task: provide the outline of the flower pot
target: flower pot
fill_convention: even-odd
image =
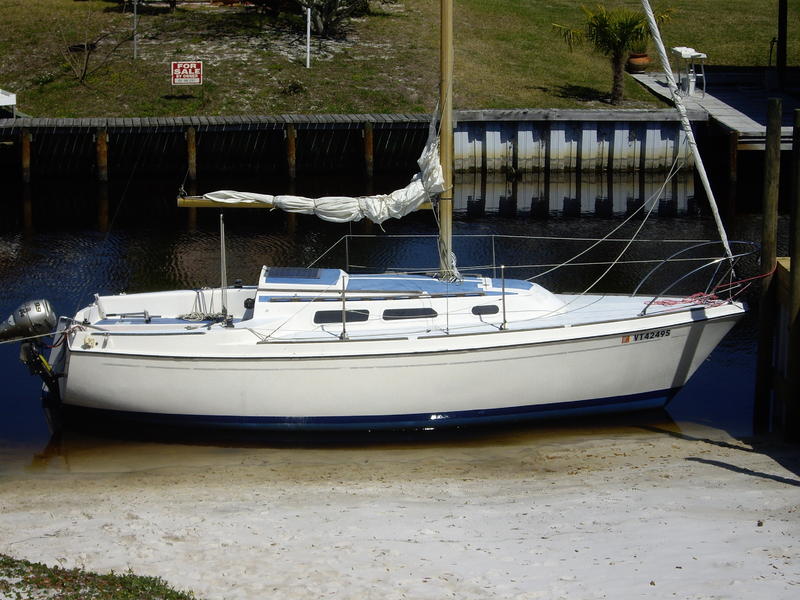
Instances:
[[[630,73],[637,74],[645,72],[652,59],[645,53],[631,53],[626,64],[626,70]]]

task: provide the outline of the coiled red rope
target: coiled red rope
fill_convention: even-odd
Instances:
[[[667,299],[655,300],[651,304],[663,306],[674,306],[684,304],[701,304],[709,306],[716,306],[721,305],[736,298],[740,295],[755,281],[766,278],[774,274],[777,269],[777,264],[768,272],[743,279],[731,282],[722,283],[716,286],[709,292],[700,292],[678,299]],[[727,298],[720,298],[717,292],[728,292],[737,288],[741,288],[734,294],[732,294]]]

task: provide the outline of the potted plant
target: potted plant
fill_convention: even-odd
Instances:
[[[648,52],[648,39],[646,38],[636,43],[632,44],[626,64],[626,68],[627,72],[634,74],[644,73],[651,62]]]
[[[566,42],[570,50],[575,46],[584,42],[591,44],[595,51],[609,58],[612,69],[612,79],[611,104],[618,105],[623,101],[624,91],[624,72],[627,57],[635,45],[644,42],[645,50],[650,35],[646,18],[644,13],[623,7],[609,10],[603,4],[598,4],[595,10],[585,6],[581,7],[584,14],[584,22],[579,27],[570,27],[553,23],[554,31]],[[656,20],[659,24],[669,20],[672,9],[668,9],[656,15]]]

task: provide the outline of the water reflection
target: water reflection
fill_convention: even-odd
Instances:
[[[433,431],[412,430],[388,432],[362,432],[305,434],[279,432],[255,434],[169,429],[127,429],[99,430],[91,428],[67,429],[53,436],[38,450],[17,456],[17,460],[0,462],[0,473],[28,472],[114,473],[174,468],[195,469],[211,466],[238,466],[246,464],[268,464],[273,468],[285,463],[295,469],[305,464],[364,465],[363,449],[370,449],[370,463],[391,458],[393,463],[413,463],[424,456],[448,462],[468,461],[472,464],[497,461],[501,456],[512,457],[529,447],[564,446],[575,440],[589,436],[609,438],[659,429],[671,432],[688,432],[695,428],[690,424],[677,424],[662,410],[624,415],[603,415],[569,420],[532,422],[521,425],[490,426]]]
[[[455,175],[454,209],[475,218],[489,214],[498,214],[502,216],[528,216],[533,218],[595,216],[605,217],[629,215],[651,199],[658,199],[657,215],[671,217],[697,213],[698,207],[695,197],[694,176],[692,172],[681,171],[664,186],[665,174],[649,172],[580,172],[550,172],[527,173],[521,177],[509,177],[500,173],[485,177],[480,174],[459,174]]]
[[[465,217],[478,218],[487,216],[547,218],[590,216],[605,218],[630,214],[651,198],[659,198],[655,216],[668,217],[695,215],[702,209],[702,192],[695,189],[694,173],[685,170],[679,172],[664,186],[665,174],[649,172],[547,172],[527,173],[521,176],[498,173],[484,177],[479,173],[456,173],[454,185],[454,210]],[[0,232],[59,230],[70,228],[89,229],[103,233],[111,229],[148,226],[188,229],[204,228],[204,211],[177,209],[175,199],[182,182],[168,179],[103,183],[87,181],[41,181],[30,184],[5,184],[8,203],[6,218],[0,224]],[[221,179],[202,181],[195,188],[201,192],[224,189],[296,194],[312,197],[326,195],[358,195],[387,192],[406,186],[408,175],[391,174],[366,180],[350,177],[316,177],[294,182],[281,179],[262,180],[254,177],[233,180]],[[264,226],[287,218],[264,211],[242,211],[248,214],[247,219]]]

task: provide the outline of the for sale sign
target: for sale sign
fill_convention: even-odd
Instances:
[[[172,85],[202,85],[203,73],[203,65],[202,61],[180,61],[171,63]]]

